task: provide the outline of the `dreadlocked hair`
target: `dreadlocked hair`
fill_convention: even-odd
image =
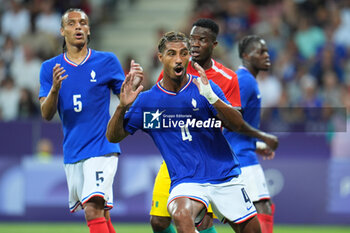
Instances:
[[[258,42],[263,39],[259,36],[255,35],[249,35],[244,37],[240,40],[238,48],[239,52],[239,57],[242,58],[243,58],[243,53],[249,53],[247,52],[251,49],[251,45],[255,43],[256,42]]]

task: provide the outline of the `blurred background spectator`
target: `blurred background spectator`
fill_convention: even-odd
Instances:
[[[5,1],[5,5],[8,2],[8,7],[3,14],[1,18],[2,34],[10,36],[13,39],[18,40],[25,34],[30,30],[30,14],[27,8],[24,7],[23,2],[22,0],[12,0],[8,1]]]
[[[20,93],[20,88],[16,86],[14,80],[9,76],[4,79],[0,88],[0,106],[2,114],[1,118],[5,121],[10,121],[18,118],[19,108],[18,110],[19,105]]]
[[[58,37],[60,36],[61,16],[54,8],[54,1],[52,0],[45,0],[47,1],[42,1],[42,3],[38,6],[40,10],[39,11],[35,17],[35,27],[38,32],[43,33],[47,33],[54,36]]]
[[[36,151],[35,157],[41,162],[46,163],[51,161],[53,156],[53,144],[50,139],[44,138],[42,138],[37,142]]]

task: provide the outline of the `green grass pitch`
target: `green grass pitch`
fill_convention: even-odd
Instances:
[[[15,223],[0,223],[0,232],[3,233],[90,233],[86,225],[82,223]],[[316,226],[286,225],[277,225],[274,229],[274,233],[350,233],[350,226]],[[153,233],[149,224],[135,224],[117,223],[113,225],[115,225],[117,233]],[[215,224],[218,233],[232,233],[233,231],[229,226],[220,224]]]

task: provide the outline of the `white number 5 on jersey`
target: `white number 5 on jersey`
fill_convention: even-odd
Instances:
[[[80,100],[81,96],[81,94],[75,94],[74,96],[73,94],[73,99],[74,111],[77,112],[81,112],[82,110],[82,101]]]

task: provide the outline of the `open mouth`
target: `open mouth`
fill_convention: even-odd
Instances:
[[[191,54],[192,57],[197,57],[201,54],[199,52],[195,50],[191,50],[190,54]]]
[[[83,39],[83,33],[76,33],[75,36],[76,39]]]
[[[185,69],[181,66],[178,66],[174,68],[175,74],[178,76],[182,75],[182,74],[184,70]]]

